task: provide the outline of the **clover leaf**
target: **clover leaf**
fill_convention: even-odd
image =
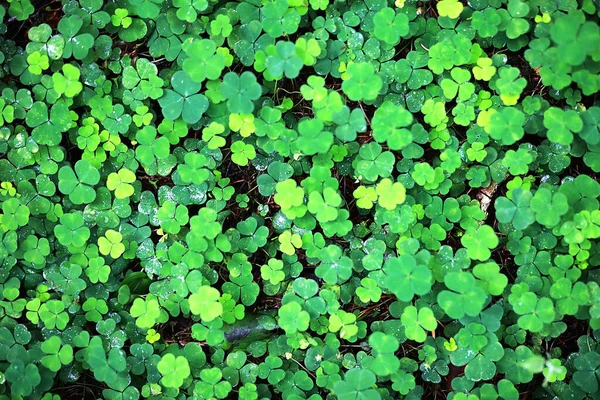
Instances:
[[[381,376],[387,376],[397,371],[400,367],[400,363],[398,359],[394,354],[399,348],[399,342],[394,336],[386,334],[382,332],[373,332],[369,338],[369,345],[372,347],[375,358],[370,365],[370,369],[378,375]]]
[[[373,137],[377,142],[381,143],[385,142],[393,150],[401,150],[410,144],[413,140],[413,133],[407,128],[413,121],[413,115],[407,110],[389,101],[385,101],[375,112],[371,124],[373,131]]]
[[[133,172],[125,168],[123,168],[116,172],[109,174],[107,181],[107,188],[115,193],[115,197],[118,199],[124,199],[129,197],[134,194],[135,190],[132,184],[136,181],[136,177]]]
[[[330,245],[321,249],[318,256],[321,262],[315,270],[316,275],[320,277],[329,284],[342,283],[349,279],[352,274],[352,270],[353,264],[352,259],[346,256],[342,255],[342,251],[340,247],[335,245]]]
[[[98,244],[99,250],[102,255],[109,255],[115,259],[122,255],[125,250],[125,246],[122,242],[122,235],[118,232],[110,229],[106,231],[104,236],[98,238]]]
[[[72,120],[67,106],[64,102],[60,101],[54,104],[49,110],[47,104],[40,102],[35,102],[27,113],[26,122],[29,127],[33,128],[32,137],[38,144],[42,145],[55,146],[59,144],[62,138],[62,133],[67,131],[71,126]]]
[[[357,173],[359,173],[361,178],[373,182],[379,177],[388,177],[391,173],[394,165],[395,159],[392,153],[388,151],[382,153],[382,146],[375,142],[371,142],[360,148],[358,155],[354,162]]]
[[[205,10],[210,4],[205,0],[196,0],[188,1],[178,0],[174,0],[173,4],[177,9],[176,16],[181,20],[191,23],[195,22],[198,16],[198,14]]]
[[[279,309],[278,314],[279,320],[278,318],[279,326],[288,334],[292,334],[298,332],[304,331],[309,328],[310,316],[306,311],[302,310],[302,306],[295,302],[291,302],[284,305]]]
[[[479,80],[490,81],[494,76],[497,70],[495,66],[493,66],[493,60],[490,58],[479,58],[477,61],[477,66],[473,67],[473,74],[475,79]],[[486,11],[493,10],[490,8],[486,8]]]
[[[248,162],[256,157],[256,152],[254,146],[250,144],[247,144],[241,141],[237,141],[232,143],[231,147],[232,155],[232,161],[241,166],[245,166],[248,165]]]
[[[189,298],[190,311],[195,315],[199,315],[202,320],[206,322],[209,322],[221,316],[223,312],[223,305],[219,302],[220,294],[218,290],[209,286],[200,286],[197,291],[191,294]]]
[[[535,222],[535,215],[530,206],[533,196],[530,191],[526,191],[521,188],[517,188],[512,193],[511,199],[504,197],[499,197],[496,201],[496,215],[499,222],[506,223],[512,223],[515,229],[519,230],[523,230],[533,223]]]
[[[467,272],[452,272],[445,275],[444,279],[444,283],[449,290],[442,290],[437,297],[438,302],[447,315],[453,318],[459,319],[465,316],[476,316],[482,311],[487,296],[485,292],[481,287],[477,286],[476,281],[472,274]]]
[[[509,301],[515,312],[520,316],[517,322],[520,327],[533,333],[538,332],[543,329],[544,325],[552,322],[555,317],[555,311],[553,301],[546,297],[537,297],[535,293],[528,291],[526,284],[514,285],[509,296]],[[524,289],[522,285],[526,285]]]
[[[54,232],[60,244],[64,246],[69,246],[80,247],[84,246],[91,234],[89,228],[84,225],[85,221],[81,213],[68,213],[62,215],[60,218],[60,223],[54,227]]]
[[[580,116],[573,110],[565,111],[555,107],[551,107],[544,112],[544,126],[548,129],[547,136],[550,141],[563,145],[568,145],[572,143],[574,137],[574,133],[580,132],[583,128],[583,123]]]
[[[158,100],[163,112],[165,118],[171,120],[176,120],[181,116],[184,121],[190,124],[193,124],[199,121],[203,114],[208,108],[208,99],[203,95],[198,93],[202,85],[194,81],[190,75],[183,71],[178,71],[172,76],[171,81],[172,90],[168,89],[164,90],[164,94]]]
[[[530,202],[529,207],[535,214],[536,221],[541,224],[549,228],[551,228],[559,224],[561,217],[567,213],[569,209],[568,200],[564,194],[559,192],[553,193],[547,188],[541,187],[535,193]]]
[[[375,14],[373,18],[373,22],[375,27],[374,32],[375,37],[391,45],[397,45],[401,36],[406,36],[409,32],[409,20],[406,14],[402,13],[396,13],[395,10],[389,7],[385,7]]]
[[[490,135],[494,139],[501,142],[504,145],[511,145],[522,138],[524,135],[524,131],[523,127],[525,120],[525,115],[517,109],[513,107],[506,107],[491,115],[488,126],[486,125],[485,129]]]
[[[363,278],[361,281],[361,286],[356,289],[356,294],[360,299],[361,301],[366,303],[371,302],[378,302],[381,296],[382,292],[380,288],[378,287],[377,283],[374,279],[368,278]]]
[[[73,57],[79,60],[83,60],[88,55],[89,51],[94,45],[94,37],[89,33],[80,33],[83,26],[84,25],[83,18],[75,15],[71,15],[65,18],[61,18],[58,24],[58,31],[63,35],[65,42],[63,53],[63,57],[68,58]]]
[[[5,201],[1,207],[4,214],[0,214],[0,223],[4,230],[17,230],[19,227],[27,225],[31,213],[28,207],[24,205],[16,198],[12,198]]]
[[[382,179],[377,185],[376,190],[377,197],[378,195],[377,201],[380,206],[388,210],[392,210],[396,209],[398,205],[404,203],[406,196],[406,189],[401,183],[397,182],[392,182],[389,178]]]
[[[46,355],[41,360],[42,365],[54,372],[58,372],[63,365],[67,365],[71,363],[73,359],[73,348],[69,345],[64,345],[63,347],[60,337],[56,336],[52,336],[41,344],[41,349]]]
[[[500,268],[495,262],[489,262],[476,265],[473,269],[473,275],[479,279],[478,283],[485,291],[491,295],[498,296],[502,294],[508,283],[508,279],[505,275],[500,273]]]
[[[81,74],[79,69],[71,64],[65,64],[62,68],[62,73],[58,72],[54,73],[52,77],[55,91],[60,95],[64,94],[67,97],[74,97],[82,91],[83,87],[82,83],[79,81]]]
[[[336,382],[333,388],[334,393],[341,398],[352,398],[364,400],[377,400],[381,398],[380,394],[376,390],[372,388],[376,381],[376,376],[370,370],[360,369],[352,369],[347,371],[343,380]]]
[[[395,73],[394,77],[397,82],[406,84],[409,89],[414,90],[418,89],[432,82],[433,78],[433,75],[431,71],[423,67],[427,66],[428,59],[427,55],[419,51],[410,51],[405,58],[398,60],[395,65]]]
[[[60,169],[58,175],[59,180],[58,187],[61,192],[68,195],[70,200],[75,204],[88,204],[93,202],[97,196],[93,186],[99,182],[100,178],[100,174],[97,169],[93,167],[89,161],[85,160],[80,160],[75,165],[75,171],[69,166],[65,166]]]
[[[600,379],[598,377],[598,372],[600,369],[600,357],[597,353],[592,351],[579,356],[574,360],[574,365],[577,370],[573,375],[573,379],[576,385],[578,386],[587,393],[594,393],[598,391]]]
[[[346,78],[342,85],[342,89],[349,99],[355,101],[368,101],[375,100],[377,97],[379,92],[383,85],[381,78],[375,74],[375,71],[372,65],[368,63],[354,63],[349,65],[346,72]]]
[[[434,331],[437,326],[437,321],[432,310],[426,307],[420,308],[417,312],[417,308],[413,306],[409,306],[404,309],[401,317],[401,321],[405,327],[405,333],[407,338],[420,342],[424,342],[427,336],[425,331]]]
[[[467,230],[461,239],[461,243],[467,248],[467,253],[470,258],[475,260],[484,261],[490,258],[491,254],[490,250],[498,246],[499,242],[498,237],[491,226],[483,225],[475,229],[472,228]]]
[[[203,369],[200,373],[201,382],[197,383],[194,388],[194,392],[205,398],[226,398],[232,388],[231,383],[227,381],[222,381],[223,373],[220,369],[215,367],[216,368]]]
[[[259,84],[257,83],[256,78],[251,72],[246,71],[240,75],[231,72],[226,74],[221,85],[221,91],[224,97],[228,99],[227,104],[230,112],[235,113],[247,114],[251,113],[254,109],[253,101],[257,100],[261,94],[261,89]]]
[[[156,366],[157,370],[162,374],[161,384],[167,388],[178,388],[182,386],[184,381],[191,373],[187,358],[182,356],[176,356],[171,353],[166,353],[161,359]]]
[[[463,4],[456,0],[441,0],[437,5],[437,9],[440,15],[441,16],[448,17],[452,19],[455,19],[459,17],[463,10]]]
[[[310,193],[307,205],[308,211],[314,214],[319,221],[324,222],[329,222],[337,219],[338,214],[336,208],[340,206],[342,202],[341,196],[333,189],[329,187],[325,187],[322,194],[315,191]]]
[[[387,260],[384,265],[384,270],[387,276],[385,283],[386,287],[393,293],[394,293],[399,300],[407,302],[411,301],[415,295],[422,295],[426,293],[430,290],[432,283],[432,272],[424,265],[418,264],[416,259],[412,255],[404,254],[398,257],[393,257]]]
[[[266,57],[265,64],[268,72],[273,78],[278,79],[282,78],[285,74],[286,78],[292,79],[298,76],[303,65],[302,59],[297,54],[295,43],[290,42],[278,41],[274,47],[272,45],[270,54]]]
[[[295,33],[299,25],[301,16],[299,12],[293,8],[290,8],[288,3],[284,0],[276,0],[270,2],[263,8],[262,23],[262,28],[267,34],[273,38],[277,38],[285,34],[288,35]]]
[[[216,45],[214,41],[209,39],[191,40],[186,41],[182,44],[182,48],[188,56],[183,62],[182,67],[184,72],[193,82],[200,83],[207,79],[214,80],[218,78],[225,66],[225,59],[223,55],[216,52]],[[190,93],[194,92],[185,88],[191,83],[180,75],[177,86],[181,91],[177,91],[182,94],[186,91]],[[176,91],[178,89],[172,84]],[[192,88],[197,87],[192,84]],[[198,84],[198,91],[200,87]]]
[[[6,381],[10,382],[11,392],[17,396],[31,396],[33,389],[39,385],[41,381],[41,376],[37,367],[32,363],[25,363],[22,359],[17,359],[13,362],[12,362],[6,371],[5,375]]]

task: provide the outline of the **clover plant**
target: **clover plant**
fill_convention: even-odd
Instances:
[[[89,398],[124,399],[447,399],[597,398],[600,384],[600,128],[600,9],[596,1],[450,0],[427,2],[412,0],[277,0],[220,2],[213,0],[50,1],[10,0],[0,5],[0,292],[0,400]]]

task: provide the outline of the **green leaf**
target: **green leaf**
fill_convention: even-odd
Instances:
[[[427,336],[426,331],[435,331],[437,325],[437,321],[432,310],[426,307],[420,308],[417,312],[417,308],[413,306],[409,306],[404,309],[401,318],[402,323],[405,327],[405,331],[407,338],[420,342],[424,342]]]
[[[583,122],[577,112],[573,110],[564,111],[555,107],[551,107],[544,112],[544,126],[548,129],[547,136],[550,141],[563,145],[568,145],[572,143],[574,137],[574,133],[580,132],[583,128]]]
[[[70,166],[65,166],[60,169],[58,175],[59,180],[58,185],[59,190],[63,193],[69,195],[69,199],[75,204],[91,204],[96,198],[96,193],[93,187],[100,181],[100,174],[97,169],[92,166],[87,160],[80,160],[75,165],[75,172]]]
[[[373,131],[373,138],[380,143],[386,142],[391,150],[401,150],[413,142],[413,134],[407,127],[411,125],[413,121],[413,116],[408,110],[389,101],[385,101],[382,105],[378,107],[374,114],[371,124]]]
[[[265,63],[267,70],[272,77],[276,79],[280,79],[285,75],[286,78],[293,79],[297,77],[303,65],[302,59],[296,55],[296,47],[294,43],[290,42],[278,41],[274,47],[272,54],[267,56]]]
[[[574,365],[577,370],[573,375],[573,380],[575,384],[587,393],[595,393],[598,391],[600,379],[600,355],[593,351],[591,351],[577,357],[574,362]]]
[[[483,225],[476,229],[471,228],[467,230],[461,239],[461,243],[467,248],[467,253],[470,258],[474,260],[485,261],[490,258],[491,254],[490,250],[498,246],[499,240],[493,229],[487,225]]]
[[[355,101],[371,101],[376,99],[383,85],[381,78],[375,74],[375,70],[371,64],[367,63],[353,63],[348,66],[346,73],[347,77],[342,84],[342,89],[349,99]]]
[[[189,296],[190,311],[195,315],[199,315],[202,320],[206,322],[209,322],[221,316],[223,312],[223,305],[219,302],[220,294],[218,290],[209,286],[200,286],[196,292]]]
[[[526,191],[521,188],[517,188],[512,193],[511,199],[504,197],[500,197],[495,201],[496,212],[496,216],[499,222],[506,223],[512,223],[516,230],[523,230],[536,221],[534,211],[529,207],[533,197],[530,191]]]
[[[208,108],[208,100],[204,95],[196,93],[200,90],[201,85],[193,81],[191,77],[186,73],[182,71],[177,71],[171,79],[171,85],[174,90],[164,90],[164,94],[158,100],[163,112],[165,118],[171,120],[176,120],[181,116],[183,120],[189,124],[193,124],[199,121],[203,114]]]
[[[504,145],[511,145],[523,138],[524,134],[523,126],[525,122],[525,115],[517,109],[513,107],[505,107],[491,115],[488,125],[485,126],[485,131],[489,133],[492,138],[500,142]]]
[[[133,186],[131,184],[135,182],[136,178],[135,174],[131,171],[124,168],[115,173],[115,172],[108,175],[107,182],[107,188],[115,193],[115,197],[118,199],[124,199],[129,197],[133,195],[135,191]]]
[[[156,366],[162,377],[161,381],[162,385],[168,388],[178,388],[182,386],[184,381],[191,373],[187,358],[180,356],[176,356],[170,353],[166,353],[161,359]]]
[[[278,312],[279,319],[278,320],[279,326],[288,334],[293,334],[297,332],[307,330],[310,322],[310,315],[302,309],[301,305],[295,302],[291,302],[282,306]]]
[[[194,82],[201,83],[206,79],[213,80],[218,79],[225,66],[225,59],[223,55],[216,52],[216,45],[214,41],[207,39],[203,39],[195,40],[189,39],[182,44],[182,48],[188,56],[183,62],[182,67],[186,75]],[[179,86],[180,90],[189,85],[189,81],[183,86]],[[183,78],[179,78],[178,81],[181,82]],[[185,92],[177,91],[182,94]]]
[[[456,0],[443,0],[437,3],[437,8],[439,15],[444,17],[448,17],[452,19],[455,19],[459,17],[463,10],[463,4]]]
[[[476,281],[472,274],[465,272],[452,272],[445,275],[444,280],[445,285],[449,290],[442,290],[438,295],[437,299],[439,304],[449,317],[459,319],[466,315],[473,317],[478,315],[482,311],[487,296],[484,290],[476,285]]]
[[[404,254],[399,257],[393,257],[387,260],[384,265],[384,270],[387,276],[385,283],[388,290],[395,294],[398,299],[405,302],[411,301],[415,295],[424,295],[431,289],[432,281],[431,283],[432,276],[431,272],[427,266],[418,264],[416,260],[412,255]]]
[[[253,101],[257,100],[260,96],[262,91],[260,86],[257,82],[256,77],[251,72],[247,71],[239,75],[232,72],[227,73],[223,78],[223,82],[220,87],[224,97],[228,99],[227,104],[229,111],[233,113],[248,114],[252,113],[254,109]]]
[[[535,214],[535,218],[540,224],[544,225],[548,228],[551,228],[559,224],[561,217],[567,213],[569,209],[568,200],[564,194],[559,192],[552,193],[549,189],[541,187],[537,190],[531,200],[529,205],[531,209]]]
[[[375,27],[374,32],[376,38],[385,42],[391,45],[397,45],[401,36],[406,36],[409,32],[409,20],[406,14],[402,13],[396,14],[394,9],[387,7],[382,9],[374,15],[373,22]]]
[[[377,400],[381,399],[381,394],[371,387],[376,383],[376,376],[369,370],[355,368],[346,372],[344,379],[335,383],[333,390],[338,398],[350,398],[360,400]]]

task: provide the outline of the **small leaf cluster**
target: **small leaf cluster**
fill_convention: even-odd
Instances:
[[[413,0],[279,0],[249,1],[184,0],[51,1],[11,0],[0,5],[0,268],[0,400],[84,398],[127,399],[388,399],[445,398],[458,400],[540,398],[595,399],[600,391],[600,64],[600,9],[597,1],[451,0],[424,2]]]

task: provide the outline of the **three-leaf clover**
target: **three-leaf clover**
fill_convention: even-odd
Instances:
[[[254,111],[254,101],[260,97],[262,91],[259,83],[257,83],[256,77],[252,72],[246,71],[239,75],[233,72],[229,72],[224,76],[223,81],[220,86],[222,95],[227,99],[227,107],[231,113],[250,114]]]
[[[422,307],[417,312],[417,308],[413,306],[407,306],[404,310],[401,316],[401,321],[405,328],[405,333],[407,338],[420,342],[424,342],[427,336],[426,331],[434,331],[437,326],[437,321],[431,309],[426,307]]]
[[[63,94],[67,97],[74,97],[82,91],[83,87],[82,83],[79,81],[81,74],[79,69],[71,64],[65,64],[62,68],[62,72],[55,72],[52,77],[54,89],[59,95]]]
[[[11,393],[15,396],[30,396],[32,393],[34,388],[40,384],[42,378],[36,365],[32,363],[26,363],[21,359],[18,358],[12,362],[11,362],[4,375],[6,379],[11,385]]]
[[[183,70],[193,82],[202,83],[205,79],[213,80],[217,79],[220,75],[225,66],[225,59],[223,55],[216,52],[216,45],[214,41],[209,39],[203,39],[195,40],[189,39],[183,43],[182,48],[188,56],[183,62],[182,66]],[[186,90],[182,86],[180,90]],[[199,91],[200,86],[197,87]]]
[[[466,248],[468,257],[474,260],[485,261],[489,259],[491,255],[490,249],[497,247],[499,243],[498,237],[494,231],[493,228],[487,225],[483,225],[478,228],[469,228],[462,237],[461,242]]]
[[[59,336],[52,336],[41,344],[41,349],[46,355],[42,357],[41,362],[45,367],[54,372],[59,371],[63,365],[67,365],[71,363],[73,359],[73,348],[69,345],[63,345]]]
[[[535,193],[529,204],[530,209],[535,213],[535,220],[550,229],[559,224],[561,217],[567,213],[569,209],[568,199],[563,193],[559,192],[552,193],[550,189],[541,186]]]
[[[347,67],[346,78],[342,84],[342,89],[349,99],[355,101],[371,101],[376,99],[380,90],[383,85],[383,81],[379,76],[375,74],[375,68],[369,63],[353,63]]]
[[[574,383],[587,393],[597,393],[600,385],[600,380],[599,376],[600,372],[600,356],[596,351],[591,351],[577,357],[574,362],[574,365],[577,370],[573,375],[573,379]]]
[[[535,222],[535,215],[530,206],[533,196],[530,191],[526,191],[522,188],[517,188],[512,191],[511,199],[502,196],[497,199],[495,203],[496,211],[496,216],[499,222],[504,223],[512,223],[515,229],[519,230],[523,230],[533,223]]]
[[[209,103],[207,98],[202,94],[198,93],[202,85],[196,81],[187,73],[183,71],[178,71],[171,77],[171,85],[174,90],[165,89],[163,96],[158,99],[160,105],[165,118],[171,120],[176,120],[181,116],[184,121],[190,124],[197,123],[208,108]]]
[[[219,291],[213,287],[204,285],[198,288],[196,292],[190,295],[189,300],[190,311],[195,315],[199,315],[203,322],[209,322],[221,316],[223,312],[223,306],[219,301],[220,295]]]
[[[123,237],[120,233],[114,230],[110,229],[105,232],[104,236],[98,237],[98,244],[99,250],[102,255],[110,255],[113,259],[117,259],[119,257],[124,253],[125,249],[125,245],[122,243]]]
[[[520,327],[533,333],[539,332],[543,329],[544,325],[553,322],[555,317],[555,311],[553,301],[546,297],[538,297],[535,293],[528,291],[526,283],[512,286],[509,302],[513,307],[514,312],[520,316],[517,322]]]
[[[416,258],[408,254],[404,254],[398,257],[393,257],[387,260],[384,265],[384,271],[387,276],[385,282],[386,287],[400,300],[406,302],[412,301],[414,295],[424,295],[430,291],[432,284],[432,274],[430,269],[424,265],[418,264]]]
[[[162,374],[161,384],[167,388],[178,388],[182,386],[185,380],[191,373],[187,357],[177,356],[171,353],[166,353],[161,359],[156,366],[157,370]]]
[[[524,132],[525,114],[516,108],[512,107],[505,107],[494,113],[490,117],[489,122],[485,127],[486,132],[489,133],[492,138],[500,142],[504,145],[511,145],[523,138]]]
[[[118,172],[114,172],[108,175],[107,180],[107,188],[112,191],[114,191],[115,197],[118,199],[126,199],[134,194],[135,190],[132,184],[136,181],[136,177],[134,173],[126,168],[121,168]]]
[[[307,311],[303,310],[301,305],[296,302],[291,302],[281,306],[278,312],[279,319],[278,320],[279,326],[288,334],[292,334],[307,330],[310,322],[310,316]]]
[[[17,230],[19,227],[27,225],[31,213],[29,208],[21,203],[17,198],[11,198],[5,201],[4,201],[1,207],[3,212],[0,216],[0,225],[6,230]]]
[[[449,272],[444,277],[444,283],[449,290],[443,290],[438,294],[437,299],[439,304],[450,318],[459,319],[466,315],[471,316],[477,316],[482,310],[486,300],[487,294],[481,287],[477,286],[476,281],[472,274],[468,272]]]
[[[569,110],[565,111],[555,107],[549,107],[544,113],[544,126],[548,129],[547,136],[550,141],[556,143],[563,145],[569,145],[573,142],[574,134],[580,132],[583,128],[583,121],[577,112],[573,110]]]
[[[369,370],[355,368],[346,372],[344,379],[336,382],[333,388],[333,392],[337,395],[338,398],[348,398],[364,400],[375,400],[380,399],[380,395],[373,387],[377,380],[375,374]]]
[[[65,166],[60,169],[58,175],[58,187],[61,192],[68,195],[73,204],[90,204],[96,199],[96,192],[93,187],[100,181],[100,173],[88,160],[79,160],[75,165],[75,170],[69,166]]]
[[[376,193],[378,197],[377,201],[380,206],[388,210],[395,210],[399,204],[404,203],[406,196],[406,189],[401,183],[397,182],[392,182],[392,179],[386,178],[381,180],[376,187]]]
[[[85,245],[90,235],[90,229],[84,225],[85,223],[83,216],[79,213],[71,213],[63,214],[60,218],[60,223],[54,227],[54,232],[60,244],[64,246],[68,246],[81,247]]]
[[[462,3],[457,0],[443,0],[437,3],[437,9],[440,16],[447,17],[454,19],[458,18],[462,12],[464,7]]]
[[[374,30],[374,34],[376,38],[390,45],[396,45],[400,40],[400,36],[406,36],[409,32],[409,20],[407,15],[403,13],[397,13],[393,8],[385,7],[375,14],[373,18]]]

